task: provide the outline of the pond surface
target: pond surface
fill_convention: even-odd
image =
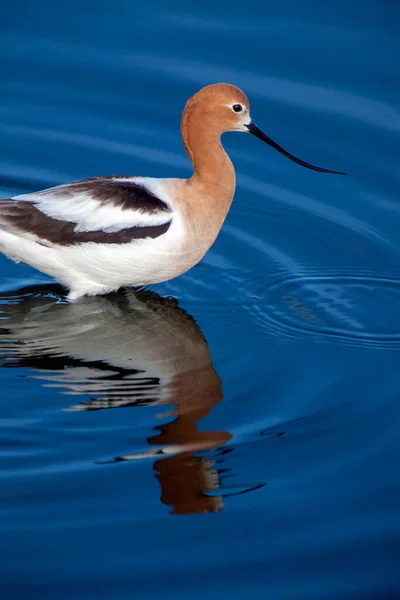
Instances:
[[[179,137],[180,114],[187,98],[205,84],[224,81],[241,86],[251,99],[253,120],[281,145],[311,163],[348,173],[346,178],[304,170],[250,136],[226,135],[223,141],[236,166],[238,183],[234,204],[216,244],[198,266],[177,279],[136,295],[130,290],[69,305],[59,299],[60,291],[48,277],[0,256],[0,368],[1,597],[88,600],[238,598],[282,600],[385,599],[400,598],[399,560],[400,363],[399,34],[400,5],[390,0],[251,2],[132,2],[127,0],[50,2],[27,0],[4,7],[1,23],[0,108],[1,129],[0,197],[8,197],[90,176],[116,173],[155,176],[188,176],[191,170]]]

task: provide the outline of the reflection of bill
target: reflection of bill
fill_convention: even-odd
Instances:
[[[7,294],[2,308],[6,326],[0,336],[0,351],[3,366],[16,365],[30,368],[49,386],[56,387],[61,393],[91,398],[73,404],[66,409],[70,411],[87,411],[148,404],[171,405],[163,415],[167,422],[157,427],[158,434],[148,439],[153,448],[139,454],[118,457],[111,462],[149,457],[157,458],[154,467],[161,486],[161,500],[179,514],[214,511],[222,508],[222,495],[218,494],[219,476],[212,460],[195,453],[223,445],[231,439],[230,433],[223,431],[199,431],[197,425],[222,398],[221,381],[213,367],[208,345],[195,321],[173,301],[148,292],[135,293],[127,291],[110,296],[87,297],[76,303],[59,303],[41,288],[32,289]]]

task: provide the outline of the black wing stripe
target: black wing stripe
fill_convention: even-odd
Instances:
[[[50,194],[56,199],[59,197],[66,198],[82,194],[87,194],[100,203],[114,206],[124,210],[134,209],[147,214],[153,214],[170,210],[167,204],[162,200],[153,194],[143,186],[133,181],[119,181],[110,177],[96,177],[83,180],[77,181],[67,185],[49,189],[37,193],[38,197]]]
[[[65,246],[80,243],[94,242],[105,244],[124,244],[135,240],[147,238],[156,238],[165,233],[170,228],[171,220],[165,223],[153,226],[149,225],[141,227],[136,226],[109,233],[101,230],[83,232],[75,231],[76,223],[55,219],[44,214],[32,204],[20,201],[7,200],[0,203],[0,223],[11,229],[30,234],[54,244]]]

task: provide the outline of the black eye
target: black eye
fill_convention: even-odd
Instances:
[[[243,108],[241,104],[236,104],[232,105],[232,108],[235,113],[239,113],[243,111]]]

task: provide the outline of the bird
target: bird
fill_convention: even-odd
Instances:
[[[143,287],[173,279],[190,269],[200,261],[215,241],[231,206],[236,186],[235,169],[221,143],[221,135],[229,131],[250,133],[296,163],[315,171],[344,175],[344,173],[314,166],[289,153],[255,125],[250,116],[250,103],[244,92],[232,84],[218,83],[203,87],[187,101],[181,120],[181,133],[184,147],[193,167],[193,173],[188,179],[133,176],[102,176],[89,178],[35,192],[0,200],[0,252],[17,262],[23,262],[52,277],[69,290],[67,301],[74,301],[85,295],[104,295],[126,286]]]

